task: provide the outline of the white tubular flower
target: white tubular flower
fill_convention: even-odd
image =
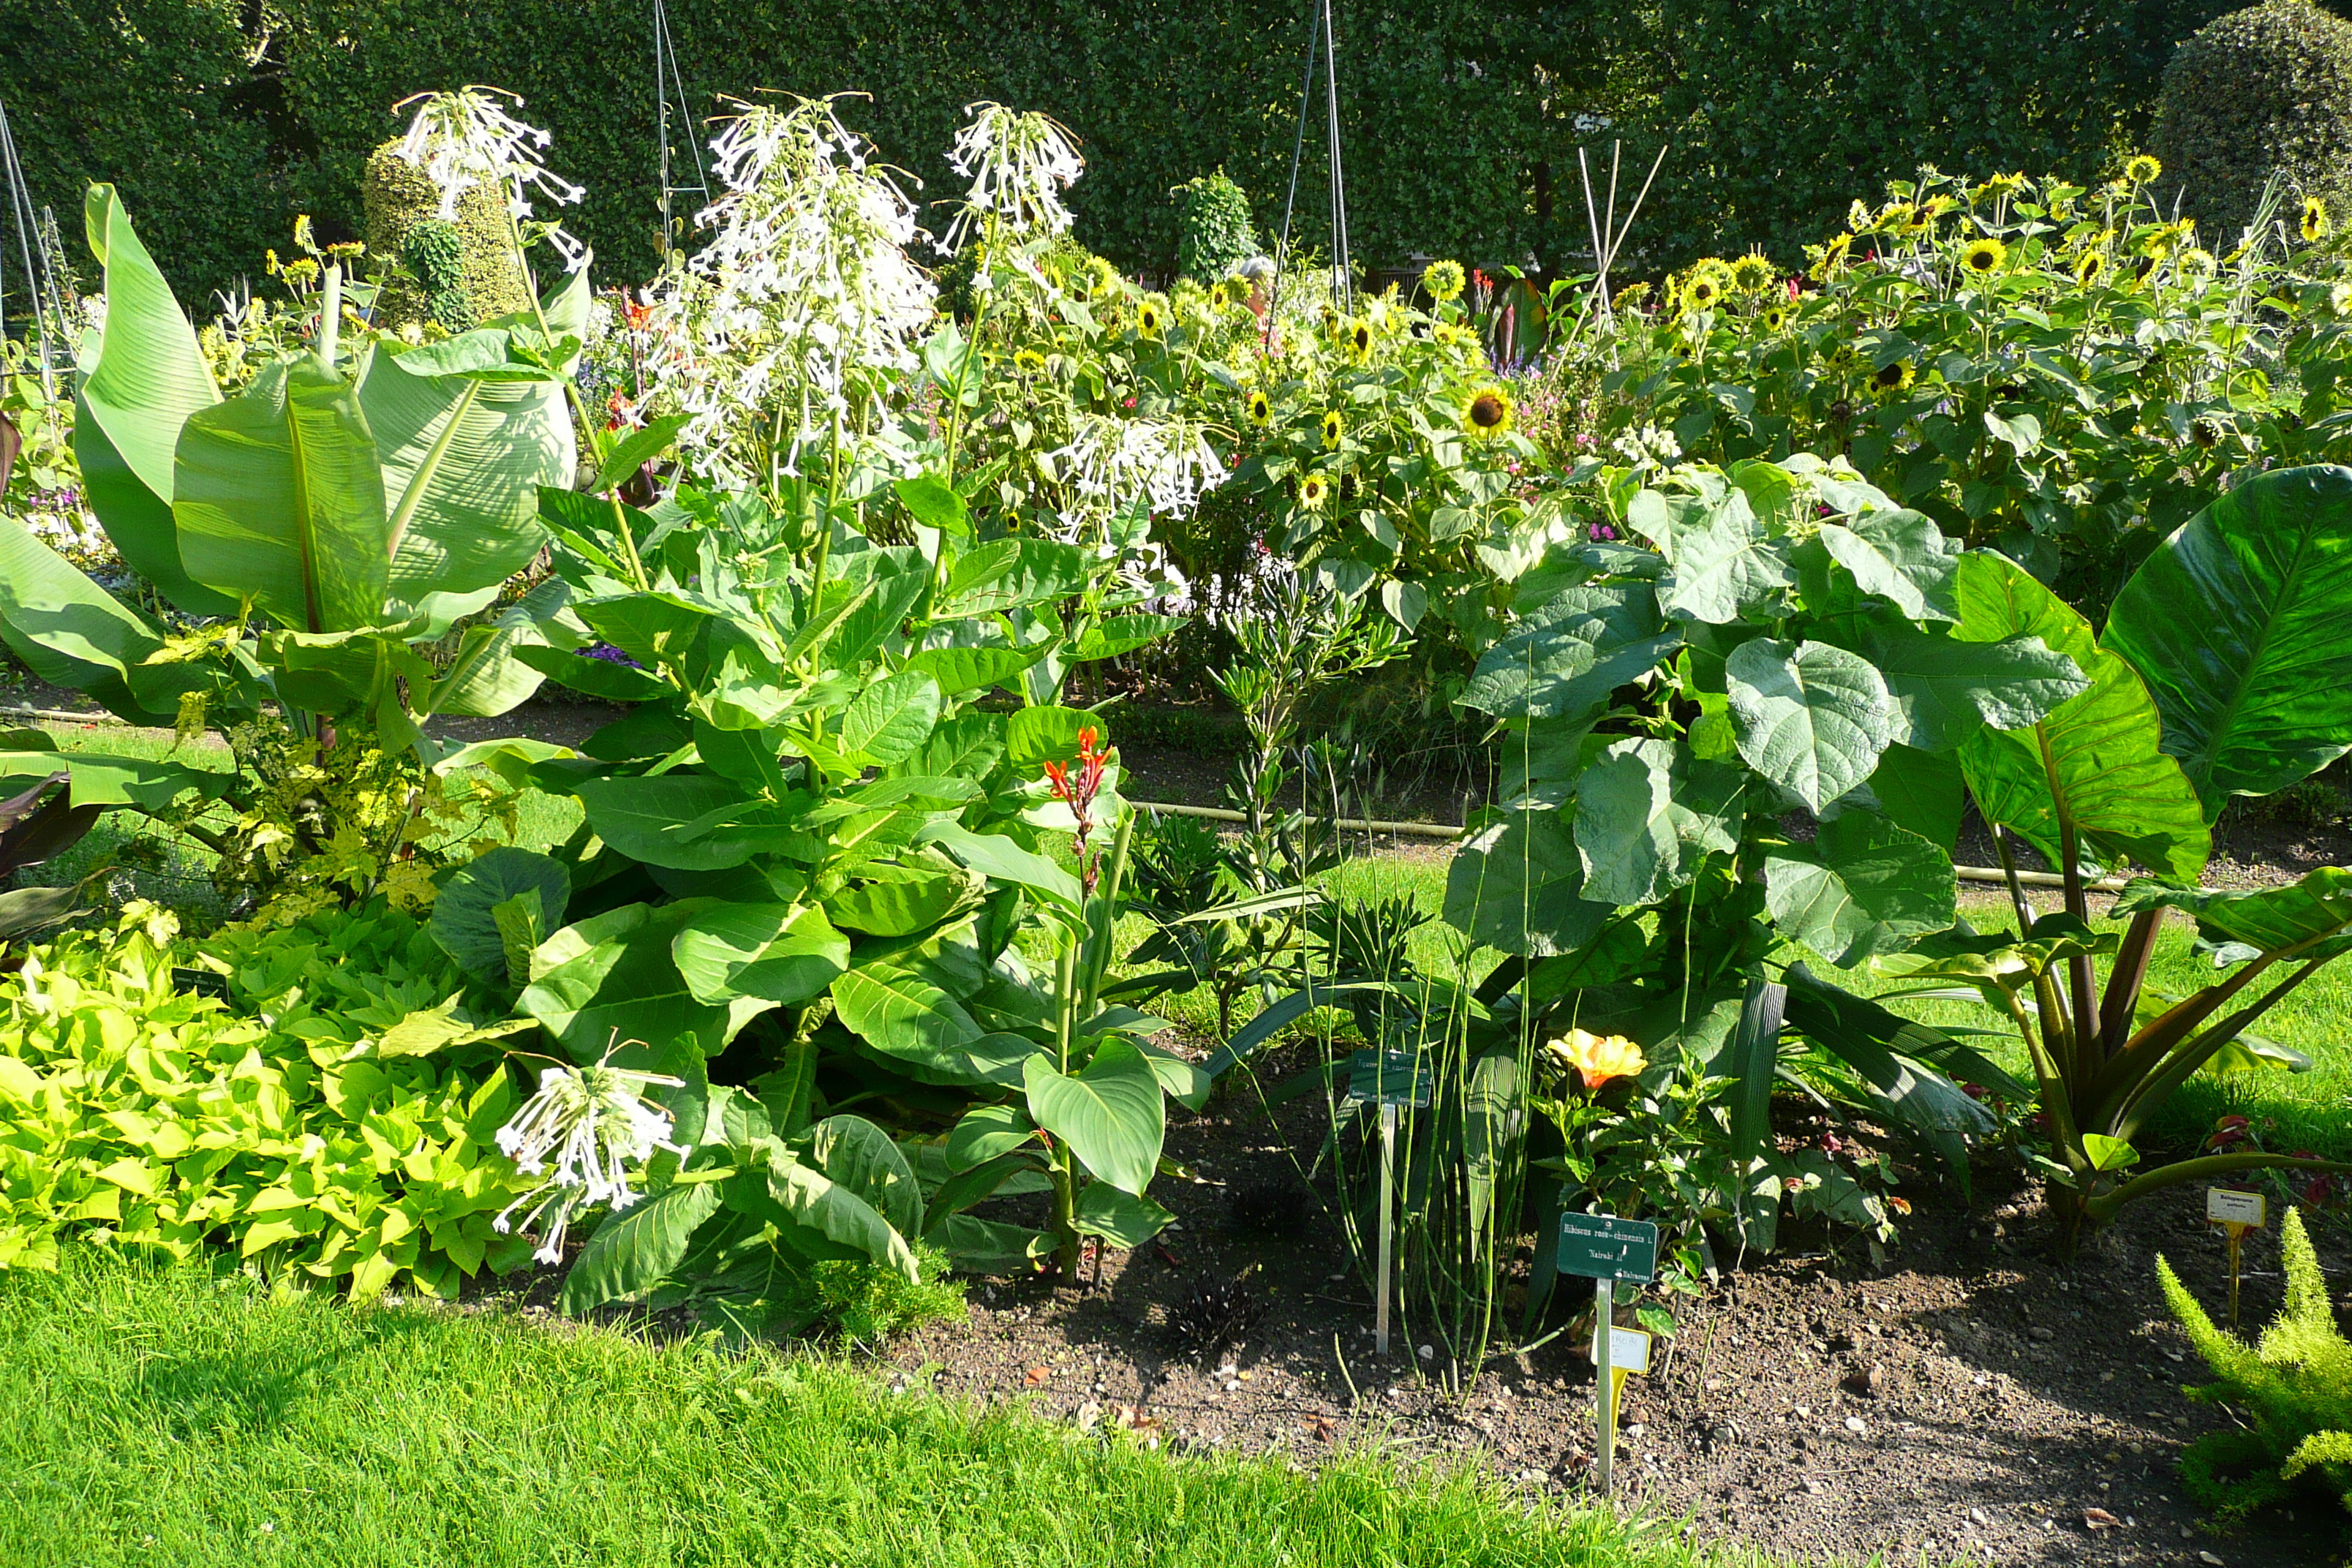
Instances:
[[[1059,195],[1083,174],[1085,164],[1068,131],[1043,113],[1020,113],[1000,104],[984,101],[967,106],[968,121],[956,137],[948,159],[953,169],[972,181],[962,209],[951,225],[944,244],[950,251],[959,249],[971,228],[992,215],[1018,232],[1039,230],[1055,237],[1069,230],[1073,219]]]
[[[801,421],[787,431],[793,456],[816,437],[811,419],[828,426],[874,382],[917,369],[919,345],[935,313],[936,288],[905,253],[919,233],[915,205],[873,160],[870,144],[839,122],[830,100],[811,100],[785,110],[746,104],[711,145],[725,192],[697,217],[716,234],[655,304],[653,370],[670,403],[691,418],[680,439],[721,480],[742,480],[748,468],[729,451],[748,431],[766,438],[774,405],[798,406]]]
[[[552,136],[513,117],[500,99],[520,109],[522,98],[500,89],[470,86],[455,92],[417,94],[394,107],[418,106],[395,153],[422,171],[440,193],[439,219],[453,222],[464,191],[480,184],[501,195],[511,216],[519,221],[533,214],[529,193],[535,189],[559,205],[577,204],[585,189],[555,174],[539,160],[538,152],[551,144]],[[549,226],[544,237],[562,256],[567,270],[576,271],[585,260],[586,247],[558,226]]]
[[[496,1135],[496,1143],[523,1174],[547,1177],[496,1217],[493,1228],[504,1235],[515,1226],[509,1216],[527,1205],[533,1205],[520,1224],[527,1231],[551,1214],[537,1259],[560,1263],[563,1238],[573,1212],[583,1205],[602,1204],[617,1212],[633,1205],[640,1197],[628,1183],[630,1165],[641,1166],[659,1149],[688,1156],[692,1146],[669,1141],[674,1123],[669,1110],[645,1099],[646,1090],[656,1086],[678,1087],[683,1079],[609,1067],[608,1060],[573,1069],[553,1066],[543,1072],[536,1093]]]
[[[1196,509],[1202,497],[1224,480],[1228,470],[1200,427],[1183,422],[1082,416],[1069,443],[1050,454],[1050,460],[1080,497],[1112,516],[1140,504],[1155,515],[1182,517]]]

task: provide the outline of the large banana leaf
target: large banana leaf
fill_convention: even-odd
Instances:
[[[2326,465],[2279,470],[2248,479],[2197,515],[2148,557],[2116,600],[2103,642],[2131,661],[2149,687],[2164,721],[2164,752],[2177,758],[2212,817],[2231,795],[2266,795],[2295,783],[2352,748],[2352,468]]]
[[[2176,881],[2193,881],[2209,857],[2210,842],[2203,808],[2181,765],[2161,749],[2162,726],[2154,700],[2128,661],[2099,647],[2084,619],[2015,563],[1990,552],[1972,552],[1962,560],[1959,587],[1962,639],[1990,643],[2030,635],[2073,658],[2091,682],[2089,689],[2053,708],[2031,728],[2011,731],[1979,729],[1964,744],[1959,754],[1969,788],[1985,819],[2020,834],[2055,866],[2063,866],[2070,837],[2082,860],[2109,862],[2127,858]]]
[[[2115,912],[2119,917],[2164,907],[2184,910],[2197,921],[2200,935],[2212,943],[2236,943],[2263,952],[2294,952],[2298,960],[2325,959],[2352,950],[2352,868],[2321,867],[2286,886],[2251,890],[2207,891],[2166,888],[2149,881],[2134,882],[2118,900]]]
[[[207,585],[254,602],[261,611],[289,629],[314,634],[353,630],[378,623],[383,616],[391,532],[376,447],[352,387],[306,357],[266,372],[243,395],[191,416],[180,439],[173,511],[179,527],[182,556],[193,576]]]
[[[139,240],[113,186],[94,184],[86,195],[85,219],[89,246],[102,267],[108,311],[93,349],[85,343],[74,438],[90,503],[124,561],[191,615],[226,615],[235,610],[235,600],[196,584],[182,563],[171,509],[175,496],[175,451],[182,427],[190,416],[219,403],[221,397],[195,336],[162,275]]]
[[[38,678],[53,685],[80,689],[123,718],[151,723],[163,716],[141,704],[127,682],[129,672],[163,647],[162,633],[142,616],[121,604],[12,517],[0,516],[0,638]]]
[[[356,399],[379,451],[392,550],[386,591],[405,605],[423,606],[429,596],[494,587],[528,564],[547,537],[538,520],[538,486],[568,480],[572,457],[572,427],[560,384],[542,379],[502,379],[489,375],[419,374],[378,345],[362,364]],[[503,356],[503,332],[467,334],[490,340]]]

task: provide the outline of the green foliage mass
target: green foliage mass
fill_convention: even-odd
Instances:
[[[2352,206],[2352,25],[2304,0],[2269,0],[2214,21],[2180,45],[2166,72],[2154,145],[2167,166],[2168,197],[2175,189],[2216,245],[2231,246],[2253,216],[2266,182],[2278,176],[2293,196],[2318,196],[2338,214]]]
[[[113,932],[76,932],[32,952],[0,994],[0,1268],[56,1268],[64,1234],[186,1258],[222,1239],[270,1271],[348,1284],[361,1297],[403,1283],[446,1298],[486,1265],[502,1272],[528,1258],[529,1242],[495,1234],[492,1218],[529,1184],[493,1147],[495,1132],[519,1102],[510,1077],[495,1064],[393,1058],[372,1044],[410,1011],[457,994],[464,980],[414,919],[379,904],[364,916],[317,916],[287,929],[231,928],[204,943],[226,977],[234,1005],[178,986],[173,969],[197,960],[169,915],[134,904]]]
[[[2157,1266],[2160,1285],[2176,1317],[2218,1381],[2189,1391],[2195,1398],[2227,1405],[2242,1416],[2240,1425],[2200,1437],[2181,1455],[2181,1474],[2193,1497],[2226,1519],[2241,1520],[2256,1509],[2289,1498],[2298,1479],[2317,1483],[2352,1507],[2352,1347],[2335,1321],[2326,1282],[2297,1209],[2287,1210],[2280,1237],[2287,1288],[2282,1311],[2252,1346],[2217,1326],[2159,1254]]]
[[[2225,0],[2147,0],[2092,8],[2062,0],[1988,8],[1967,0],[1710,0],[1566,7],[1525,0],[1449,9],[1390,1],[1349,7],[1339,30],[1340,104],[1355,254],[1377,260],[1416,251],[1559,267],[1587,241],[1571,146],[1622,134],[1629,164],[1671,146],[1636,239],[1669,265],[1701,250],[1759,241],[1783,255],[1835,214],[1853,187],[1906,174],[1921,162],[2051,168],[2085,178],[2142,132],[2170,46],[2224,8]],[[253,9],[222,0],[128,0],[58,17],[46,0],[0,0],[0,57],[19,89],[10,106],[37,198],[66,211],[83,181],[117,178],[173,262],[173,283],[198,299],[254,267],[251,237],[307,209],[335,237],[359,231],[368,153],[397,127],[389,108],[411,92],[484,81],[518,90],[554,137],[552,165],[590,190],[570,222],[621,277],[649,276],[658,253],[655,96],[644,89],[644,8],[633,0],[585,0],[553,17],[538,0],[488,0],[457,8],[397,0],[302,0]],[[961,189],[943,156],[964,104],[983,98],[1049,111],[1080,135],[1094,172],[1076,195],[1079,239],[1130,268],[1169,269],[1176,260],[1179,216],[1165,193],[1200,170],[1223,166],[1244,190],[1280,191],[1288,177],[1305,27],[1297,8],[1231,1],[1109,7],[1068,0],[1011,8],[913,0],[888,14],[803,3],[754,7],[682,0],[669,8],[688,101],[702,115],[719,93],[871,91],[862,126],[936,198]],[[1299,237],[1328,248],[1320,200],[1301,203]],[[1322,189],[1326,157],[1310,136],[1301,189]],[[673,158],[688,159],[687,131],[672,118]]]
[[[1175,189],[1181,211],[1177,249],[1178,268],[1182,277],[1205,286],[1223,279],[1237,265],[1258,250],[1247,196],[1222,170],[1212,175],[1198,177]]]

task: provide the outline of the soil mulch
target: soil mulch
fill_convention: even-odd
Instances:
[[[2188,1500],[2173,1468],[2186,1443],[2238,1417],[2182,1394],[2209,1374],[2162,1303],[2153,1263],[2160,1250],[2219,1317],[2227,1285],[2222,1241],[2203,1224],[2199,1188],[2147,1200],[2063,1262],[2030,1183],[1983,1173],[1971,1205],[1953,1187],[1906,1186],[1917,1208],[1881,1268],[1857,1240],[1784,1226],[1782,1251],[1727,1263],[1704,1296],[1676,1303],[1677,1333],[1657,1352],[1655,1376],[1629,1380],[1616,1471],[1622,1501],[1686,1519],[1692,1534],[1822,1563],[1896,1561],[2304,1568],[2343,1560],[2345,1517],[2321,1492],[2245,1530],[2213,1530]],[[979,1402],[1023,1402],[1046,1419],[1145,1434],[1180,1449],[1260,1452],[1310,1466],[1342,1445],[1375,1443],[1402,1458],[1477,1463],[1535,1492],[1588,1490],[1594,1438],[1591,1365],[1567,1333],[1519,1353],[1504,1345],[1464,1394],[1447,1394],[1444,1351],[1416,1331],[1374,1356],[1370,1297],[1321,1195],[1308,1189],[1257,1106],[1231,1097],[1169,1128],[1169,1152],[1201,1178],[1153,1186],[1180,1220],[1158,1243],[1106,1261],[1098,1288],[1064,1290],[1043,1279],[974,1284],[969,1322],[934,1325],[888,1348],[899,1379]],[[1227,1344],[1187,1332],[1200,1291],[1242,1278],[1256,1319]],[[2242,1310],[2250,1331],[2277,1311],[2282,1293],[2274,1229],[2249,1240]],[[2323,1224],[2315,1232],[2331,1273],[2346,1261],[2342,1233]]]

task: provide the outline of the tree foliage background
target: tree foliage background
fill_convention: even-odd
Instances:
[[[2231,5],[2217,0],[1484,0],[1475,6],[1339,0],[1341,110],[1353,252],[1376,265],[1425,254],[1567,269],[1587,242],[1575,151],[1623,138],[1631,184],[1663,139],[1668,156],[1636,235],[1634,269],[1759,245],[1787,264],[1863,196],[1920,164],[2099,174],[2144,137],[2173,45]],[[365,158],[399,126],[391,106],[411,92],[478,81],[521,92],[528,119],[555,132],[551,163],[591,193],[568,223],[597,246],[605,279],[646,276],[660,244],[649,0],[0,0],[0,78],[36,199],[53,207],[77,259],[80,188],[92,178],[117,182],[151,247],[191,301],[252,274],[298,211],[312,214],[329,238],[359,233]],[[1249,195],[1264,227],[1278,229],[1297,127],[1308,25],[1307,0],[1136,0],[1112,6],[1079,0],[877,0],[855,7],[817,0],[671,0],[669,14],[689,102],[707,114],[723,94],[867,92],[846,114],[939,200],[957,187],[943,155],[966,103],[983,98],[1050,111],[1081,137],[1091,172],[1075,193],[1081,240],[1133,269],[1171,270],[1178,230],[1171,187],[1223,165]],[[1299,233],[1322,242],[1326,171],[1319,100],[1300,175]]]

